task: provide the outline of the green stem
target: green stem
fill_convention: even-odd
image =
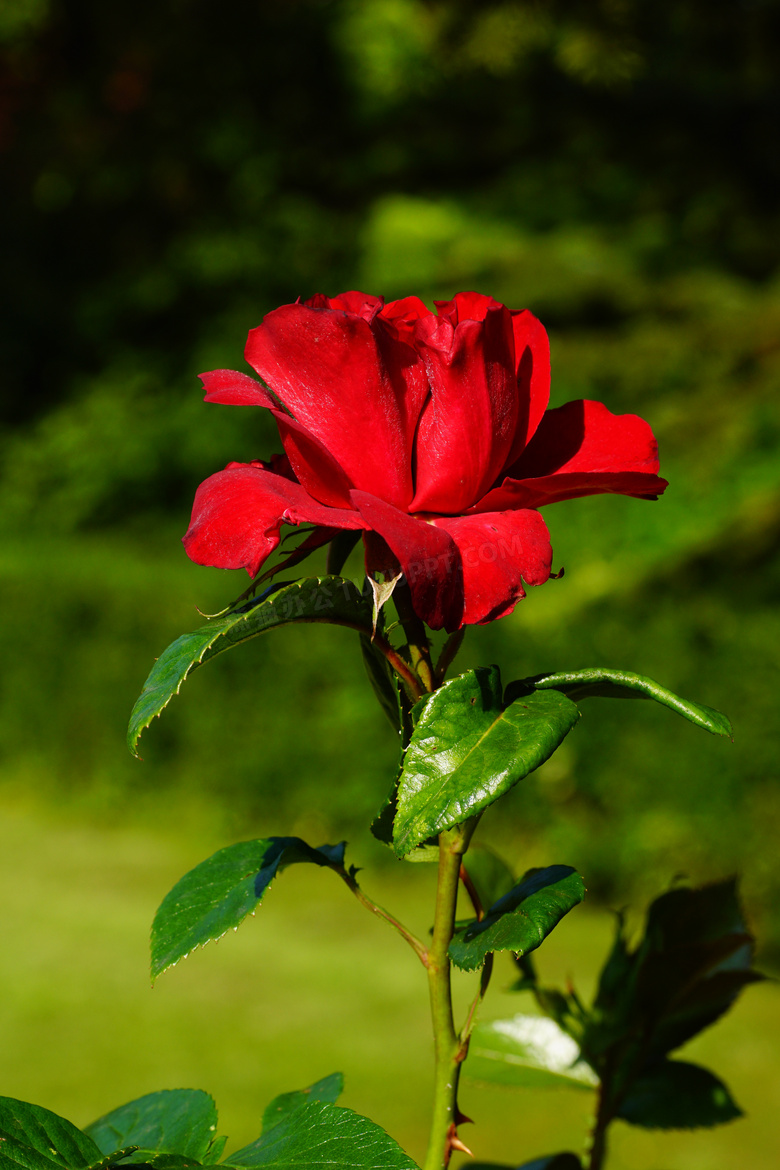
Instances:
[[[451,989],[451,966],[448,954],[448,947],[453,936],[461,861],[474,826],[468,823],[439,834],[439,866],[435,916],[432,941],[428,954],[428,976],[435,1051],[435,1070],[433,1115],[427,1155],[423,1170],[443,1170],[448,1166],[452,1150],[459,1146],[456,1130],[459,1118],[457,1103],[458,1083],[463,1056],[461,1042],[454,1025]]]
[[[607,1095],[603,1083],[599,1089],[597,1110],[591,1134],[588,1155],[588,1170],[602,1170],[607,1150],[607,1136],[608,1126],[611,1119],[607,1106]]]

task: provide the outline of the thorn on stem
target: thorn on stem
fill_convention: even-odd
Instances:
[[[449,1159],[453,1150],[456,1150],[464,1153],[473,1158],[473,1153],[462,1141],[457,1133],[456,1123],[452,1123],[449,1128],[447,1136],[445,1164],[449,1164]]]

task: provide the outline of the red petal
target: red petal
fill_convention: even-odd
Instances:
[[[361,529],[365,527],[357,512],[326,507],[311,498],[301,485],[263,468],[249,464],[232,464],[230,468],[212,475],[199,486],[196,493],[190,526],[183,539],[186,553],[195,563],[228,569],[246,568],[253,577],[279,542],[279,529],[282,523],[312,523],[333,528]]]
[[[448,318],[454,327],[463,320],[484,321],[489,309],[504,307],[491,296],[470,291],[464,291],[456,294],[450,302],[438,301],[434,302],[440,316]]]
[[[530,585],[540,585],[549,578],[552,556],[549,534],[542,518],[536,510],[522,510],[481,514],[455,518],[440,518],[433,521],[435,526],[448,532],[457,546],[462,563],[464,598],[463,624],[483,624],[511,613],[517,601],[525,596],[523,581]]]
[[[463,601],[462,576],[458,551],[448,532],[401,512],[382,500],[356,490],[352,495],[352,501],[369,528],[381,536],[397,558],[409,584],[416,613],[433,629],[446,628],[449,632],[460,627]],[[367,572],[371,572],[373,566],[367,563]]]
[[[329,298],[321,294],[317,294],[303,303],[308,307],[337,309],[355,314],[371,321],[384,304],[384,298],[354,290],[339,294],[335,297]]]
[[[525,452],[507,471],[508,479],[478,503],[479,512],[510,507],[538,507],[560,500],[595,494],[613,493],[656,498],[665,488],[668,482],[658,477],[657,443],[648,424],[636,415],[613,415],[602,403],[579,400],[547,412]]]
[[[415,321],[421,318],[434,315],[418,297],[410,296],[405,298],[388,303],[377,316],[391,328],[393,335],[409,344],[413,344]]]
[[[363,317],[343,311],[295,304],[281,307],[266,316],[262,325],[250,331],[245,356],[302,425],[320,440],[356,487],[379,495],[398,506],[407,507],[412,497],[411,450],[413,435],[409,432],[404,403],[396,396],[404,390],[395,386],[383,361],[371,326]]]
[[[551,372],[549,339],[546,331],[539,320],[527,310],[511,312],[514,338],[519,407],[518,420],[513,443],[507,461],[507,467],[518,459],[539,426],[549,403]]]
[[[233,405],[253,405],[272,408],[277,405],[263,386],[254,379],[240,372],[220,369],[198,375],[206,392],[204,401],[214,403]]]
[[[339,465],[319,440],[292,418],[280,411],[274,410],[282,442],[292,468],[299,482],[314,499],[328,506],[340,508],[350,508],[349,492],[353,486]]]
[[[511,316],[506,307],[487,308],[484,321],[462,320],[455,328],[447,317],[426,317],[416,323],[416,345],[425,363],[432,392],[419,421],[416,447],[416,494],[408,510],[460,515],[488,491],[504,467],[516,429],[518,407]]]

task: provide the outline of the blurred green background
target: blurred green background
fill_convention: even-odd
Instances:
[[[731,715],[735,744],[713,739],[653,705],[593,702],[559,753],[484,819],[484,834],[517,864],[572,863],[586,876],[593,927],[571,934],[586,970],[609,930],[599,906],[642,905],[680,873],[696,882],[738,871],[767,969],[780,958],[780,790],[777,785],[780,531],[780,215],[777,138],[780,5],[774,0],[713,5],[696,0],[544,0],[522,3],[463,0],[235,0],[219,6],[204,0],[2,0],[0,115],[3,412],[0,433],[0,622],[5,653],[0,685],[0,805],[6,812],[8,920],[2,966],[13,989],[37,950],[11,929],[35,890],[41,938],[57,924],[71,948],[42,961],[50,979],[77,960],[75,921],[98,921],[103,869],[86,861],[99,855],[111,869],[113,832],[129,832],[148,915],[179,872],[172,862],[158,885],[159,852],[192,862],[230,839],[292,831],[318,841],[350,835],[356,861],[391,866],[364,831],[393,774],[394,738],[368,691],[356,643],[344,630],[285,630],[220,659],[195,676],[147,736],[141,765],[122,746],[127,715],[154,658],[170,640],[237,596],[247,577],[191,566],[179,545],[196,484],[228,461],[265,457],[279,444],[260,412],[203,406],[197,372],[242,365],[245,334],[269,310],[296,297],[357,287],[391,298],[415,293],[430,301],[472,287],[540,315],[552,338],[554,405],[583,395],[647,417],[658,436],[669,491],[657,504],[608,497],[562,504],[545,512],[564,579],[531,592],[512,617],[467,635],[462,666],[496,660],[506,678],[561,667],[605,665],[634,669]],[[145,1081],[137,1021],[104,1053],[83,1016],[101,995],[122,1014],[120,990],[109,986],[72,1005],[75,1049],[54,1045],[86,1102],[77,1122],[117,1103],[103,1064],[137,1069],[125,1097],[163,1086]],[[8,1033],[0,1090],[66,1108],[58,1073],[43,1074],[36,1021],[61,1017],[29,996],[30,1031]],[[717,1141],[703,1161],[659,1145],[666,1166],[723,1167]],[[750,1094],[780,1070],[755,1058]],[[291,913],[321,897],[320,884],[303,885]],[[757,1136],[752,1166],[774,1165]],[[413,879],[387,869],[401,896]],[[57,914],[64,881],[72,910]],[[769,1024],[756,1015],[757,1043]]]

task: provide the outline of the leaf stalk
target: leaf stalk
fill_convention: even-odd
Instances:
[[[424,966],[428,967],[428,951],[425,945],[397,919],[367,896],[357,882],[353,873],[342,867],[335,870],[360,903],[373,914],[386,922],[399,933],[415,952]]]

